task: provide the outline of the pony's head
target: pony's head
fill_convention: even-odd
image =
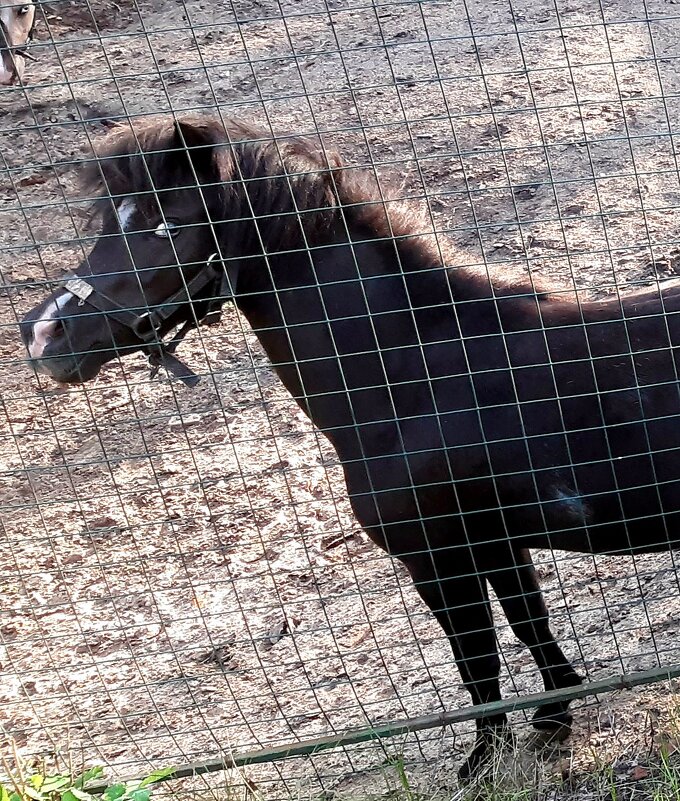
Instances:
[[[20,81],[23,77],[27,54],[26,49],[31,39],[34,30],[36,9],[33,0],[24,0],[24,2],[4,3],[0,4],[0,85],[10,85]]]
[[[256,129],[233,122],[224,124],[209,118],[195,118],[151,120],[113,135],[92,163],[89,178],[97,192],[96,207],[102,218],[102,232],[88,256],[61,288],[28,313],[20,326],[33,366],[62,382],[81,382],[93,378],[104,364],[116,356],[141,349],[181,375],[181,369],[163,344],[163,337],[178,326],[185,332],[221,306],[243,282],[245,272],[266,254],[324,236],[332,228],[337,201],[326,155],[302,139],[276,140]]]

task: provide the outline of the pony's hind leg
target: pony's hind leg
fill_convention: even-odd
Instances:
[[[446,549],[403,559],[410,571],[418,591],[448,636],[463,681],[475,705],[500,700],[499,672],[500,662],[485,577],[476,574],[472,560],[462,549]],[[490,760],[496,747],[510,739],[506,714],[500,713],[477,720],[477,732],[474,748],[459,771],[459,778],[466,781]],[[456,575],[450,575],[455,567]]]
[[[504,567],[489,570],[487,577],[496,594],[514,633],[529,649],[540,671],[546,691],[581,684],[581,679],[567,659],[554,637],[549,626],[549,615],[539,586],[535,568],[527,549],[512,549],[510,544],[504,545],[498,544],[498,549],[506,549],[514,563],[512,567],[505,567],[509,560],[504,558],[498,560]],[[533,718],[533,725],[538,729],[554,731],[571,727],[572,716],[568,709],[570,701],[559,701],[538,706]],[[493,561],[498,559],[497,551]]]

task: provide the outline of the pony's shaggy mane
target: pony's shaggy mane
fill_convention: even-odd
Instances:
[[[386,240],[395,248],[404,271],[438,268],[448,261],[441,253],[442,244],[435,235],[432,222],[422,211],[384,194],[377,181],[367,170],[345,165],[337,153],[324,150],[317,141],[295,136],[276,138],[263,129],[233,119],[221,120],[206,116],[171,117],[163,115],[132,122],[112,133],[105,141],[86,171],[86,183],[100,198],[94,209],[111,213],[110,199],[134,195],[138,210],[150,219],[158,214],[158,198],[168,192],[200,186],[205,197],[210,196],[218,220],[262,220],[269,252],[299,249],[344,241]],[[550,297],[547,291],[526,278],[480,275],[461,268],[448,271],[457,297],[528,295],[544,301]]]
[[[431,234],[432,228],[423,215],[382,193],[376,181],[364,170],[347,167],[337,153],[323,150],[316,141],[300,137],[274,138],[265,130],[234,120],[220,120],[205,116],[184,117],[174,120],[166,115],[133,122],[113,132],[96,152],[96,161],[91,162],[84,176],[89,189],[106,203],[95,204],[101,211],[111,198],[134,195],[139,209],[150,216],[157,213],[156,197],[180,187],[210,187],[219,197],[225,219],[267,217],[268,230],[278,226],[278,247],[299,246],[300,229],[291,218],[300,211],[307,244],[316,245],[336,235],[340,226],[345,224],[370,230],[372,237],[408,241],[408,237],[423,240],[418,234]],[[419,247],[427,250],[426,260],[440,261],[433,246],[426,246],[422,240]]]

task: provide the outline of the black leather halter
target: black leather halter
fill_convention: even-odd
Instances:
[[[188,332],[198,326],[217,324],[221,318],[221,308],[224,302],[234,297],[237,267],[234,262],[225,263],[217,253],[213,253],[199,273],[160,305],[142,313],[138,313],[122,305],[94,287],[83,278],[77,275],[68,277],[63,284],[64,288],[79,299],[79,306],[86,303],[130,329],[144,344],[142,349],[147,355],[152,368],[152,377],[156,375],[161,366],[192,388],[201,378],[173,354]],[[212,286],[204,315],[199,319],[193,318],[186,321],[172,339],[164,342],[159,335],[164,323],[176,312],[179,306],[192,303],[196,295],[208,286]]]

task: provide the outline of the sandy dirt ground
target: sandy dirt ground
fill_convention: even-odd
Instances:
[[[64,390],[35,377],[23,363],[15,319],[45,296],[45,282],[62,278],[88,248],[88,205],[78,184],[78,163],[98,140],[128,116],[206,109],[260,123],[279,133],[315,134],[352,164],[376,168],[383,190],[427,208],[455,264],[520,274],[596,296],[671,277],[680,263],[678,142],[680,7],[660,0],[558,0],[378,2],[363,0],[236,0],[231,2],[55,2],[43,5],[28,85],[0,91],[0,730],[27,755],[65,749],[88,761],[104,761],[119,775],[468,705],[445,638],[417,598],[404,571],[371,545],[350,514],[335,456],[278,384],[253,336],[232,308],[220,327],[191,335],[182,356],[206,377],[196,390],[150,376],[141,356],[112,364],[88,386]],[[680,584],[670,555],[608,560],[538,552],[536,556],[556,635],[579,670],[591,679],[680,662]],[[426,782],[451,777],[469,738],[465,726],[305,760],[249,770],[250,780],[282,779],[345,792],[397,753]],[[649,747],[660,722],[673,714],[672,687],[627,692],[577,707],[572,759],[584,764]],[[504,695],[540,690],[536,669],[496,610],[504,659]]]

